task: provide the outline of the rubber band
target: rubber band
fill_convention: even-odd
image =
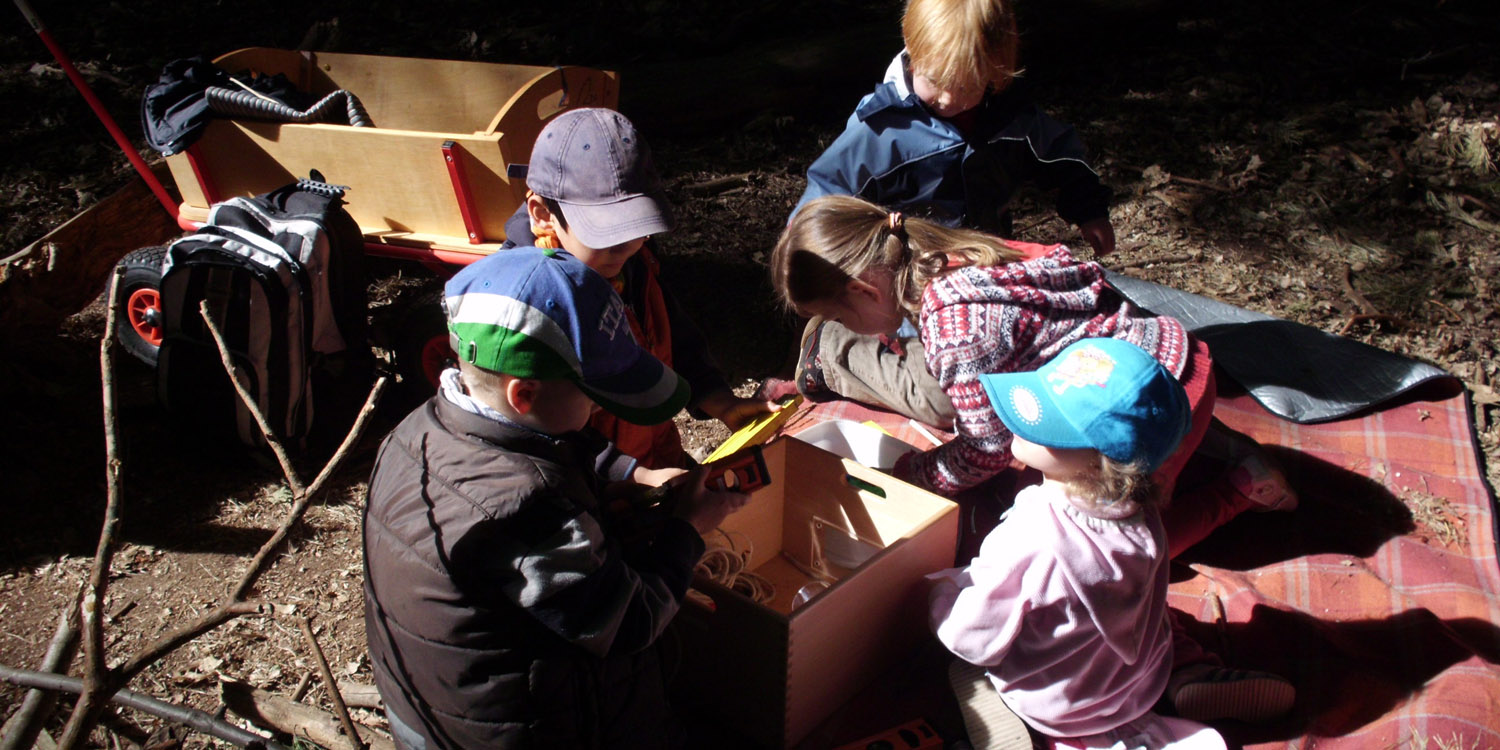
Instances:
[[[904,218],[902,212],[891,212],[888,216],[888,227],[893,232],[901,232],[904,228]]]

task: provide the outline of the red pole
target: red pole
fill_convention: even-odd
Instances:
[[[25,0],[12,0],[110,134],[162,205],[175,220],[179,214],[178,204],[170,196],[161,182],[146,164],[136,149],[108,112],[89,86]]]

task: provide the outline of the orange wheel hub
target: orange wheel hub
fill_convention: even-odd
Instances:
[[[127,318],[132,329],[146,342],[154,346],[160,346],[163,338],[161,319],[161,299],[159,290],[152,288],[141,288],[132,293],[128,299],[126,307]]]

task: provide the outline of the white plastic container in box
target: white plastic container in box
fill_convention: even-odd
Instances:
[[[917,448],[874,427],[850,420],[832,420],[813,426],[790,437],[797,439],[872,468],[884,470],[891,468],[900,456]]]

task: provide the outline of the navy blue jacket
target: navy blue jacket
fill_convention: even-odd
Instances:
[[[808,169],[808,185],[796,209],[811,199],[828,194],[855,195],[888,208],[935,221],[948,226],[966,226],[1006,236],[1010,235],[1008,204],[1020,186],[1029,183],[1057,194],[1057,213],[1075,225],[1107,217],[1110,193],[1086,161],[1085,149],[1072,127],[1052,119],[1035,106],[1017,84],[986,96],[977,108],[971,130],[964,134],[951,122],[932,114],[912,90],[906,52],[893,59],[885,80],[859,102],[844,131]]]

